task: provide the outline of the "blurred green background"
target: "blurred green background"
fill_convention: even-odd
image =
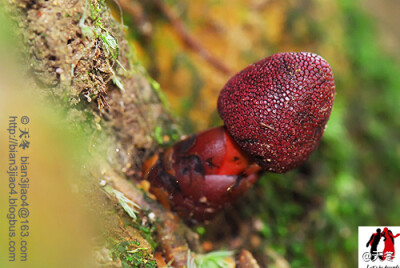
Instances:
[[[175,14],[192,38],[199,41],[201,45],[235,73],[254,61],[280,51],[310,51],[320,54],[331,64],[335,76],[337,93],[332,115],[320,146],[307,163],[298,169],[283,175],[266,174],[244,200],[236,206],[240,219],[235,228],[240,231],[222,234],[214,230],[215,224],[208,227],[202,239],[214,242],[214,248],[241,246],[250,248],[262,265],[268,264],[272,267],[356,267],[358,251],[358,226],[369,225],[400,225],[400,47],[398,11],[400,7],[399,1],[283,1],[254,0],[250,1],[209,0],[205,1],[170,0],[163,3],[166,9]],[[140,6],[149,30],[145,32],[137,26],[138,19],[126,12],[125,19],[139,58],[166,93],[173,109],[181,120],[186,134],[221,124],[216,111],[217,94],[232,74],[227,74],[215,68],[200,56],[199,51],[187,45],[168,14],[153,1],[140,4],[132,1]]]

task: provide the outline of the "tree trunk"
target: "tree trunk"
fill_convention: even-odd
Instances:
[[[12,0],[7,7],[17,25],[17,31],[23,40],[25,66],[30,66],[29,72],[36,85],[36,89],[40,95],[45,96],[44,100],[54,102],[61,108],[67,108],[67,116],[72,126],[86,124],[90,127],[86,132],[97,146],[102,146],[107,155],[106,160],[86,174],[96,180],[102,179],[102,183],[122,193],[141,207],[141,217],[152,220],[156,228],[155,237],[167,262],[172,261],[174,265],[180,267],[186,265],[190,243],[193,251],[198,250],[196,236],[173,214],[148,197],[130,181],[140,179],[143,161],[156,151],[159,146],[153,136],[159,135],[166,140],[172,140],[168,135],[176,131],[177,127],[169,113],[157,83],[151,79],[136,58],[134,49],[130,47],[122,31],[122,25],[115,21],[103,0],[80,1],[76,0]],[[118,202],[118,200],[109,195],[111,201]],[[100,182],[97,191],[102,192]],[[133,241],[135,237],[125,238]],[[164,133],[155,133],[161,129]]]

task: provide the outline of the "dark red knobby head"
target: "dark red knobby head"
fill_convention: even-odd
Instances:
[[[318,145],[331,112],[335,93],[335,87],[331,67],[323,58],[315,54],[302,52],[300,53],[278,53],[257,62],[249,66],[230,79],[221,92],[218,101],[218,110],[229,132],[242,149],[255,159],[257,163],[261,165],[263,169],[274,172],[283,173],[298,166],[306,160]]]

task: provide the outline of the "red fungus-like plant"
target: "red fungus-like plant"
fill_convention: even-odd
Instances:
[[[280,173],[285,172],[298,166],[306,160],[317,146],[323,133],[331,111],[335,93],[333,75],[329,64],[318,55],[310,53],[279,53],[259,61],[249,66],[230,79],[221,92],[218,101],[218,110],[229,132],[242,149],[250,155],[266,170]]]
[[[221,91],[218,101],[218,110],[226,126],[211,129],[185,139],[151,159],[145,164],[144,171],[145,178],[150,182],[150,189],[164,205],[175,211],[182,217],[196,222],[200,222],[211,219],[227,203],[232,202],[245,193],[256,181],[263,170],[280,173],[285,172],[298,166],[306,160],[318,145],[331,112],[335,93],[335,87],[332,71],[328,63],[321,57],[313,53],[279,53],[254,63],[232,77]]]

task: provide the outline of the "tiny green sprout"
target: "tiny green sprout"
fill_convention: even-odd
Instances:
[[[81,29],[82,35],[91,39],[94,38],[94,33],[92,29],[89,26],[85,25],[86,16],[87,6],[87,1],[85,4],[85,8],[84,10],[81,18],[78,25]]]
[[[125,91],[124,87],[120,80],[119,80],[115,74],[114,75],[112,79],[113,83],[122,91]]]
[[[101,10],[99,5],[97,3],[96,7],[92,2],[90,2],[90,6],[91,14],[92,19],[95,20],[97,18],[98,18],[99,13]]]
[[[191,252],[192,251],[188,250],[187,255],[187,265],[185,265],[189,268],[197,268],[195,261],[195,259],[196,258],[192,257]]]
[[[107,31],[106,31],[100,35],[100,36],[107,51],[114,59],[117,59],[119,55],[119,47],[117,42],[115,38]]]
[[[175,127],[170,125],[165,128],[167,129],[164,129],[160,126],[156,126],[154,129],[153,133],[153,137],[159,145],[164,147],[169,146],[179,139],[180,135],[180,130]]]
[[[119,55],[119,46],[116,40],[108,31],[103,28],[101,28],[104,32],[99,34],[99,36],[103,42],[106,52],[112,57],[123,70],[123,71],[128,72],[118,59]],[[114,76],[115,78],[115,73]]]
[[[159,145],[162,145],[164,143],[163,140],[163,135],[162,131],[163,132],[161,127],[160,126],[156,126],[154,130],[154,137],[156,141]]]
[[[204,234],[206,230],[205,230],[204,226],[200,226],[196,228],[196,231],[199,235],[203,235]]]
[[[132,219],[136,220],[140,209],[141,209],[139,205],[133,202],[129,199],[122,193],[118,191],[107,185],[104,188],[105,192],[115,197],[118,201],[121,206],[127,213]]]
[[[135,253],[139,251],[148,250],[147,248],[136,248],[136,249],[128,251],[126,252],[131,253]]]
[[[194,257],[190,254],[190,251],[188,251],[188,256],[187,267],[190,268],[221,268],[228,267],[229,265],[226,259],[227,258],[232,257],[234,253],[234,251],[216,251],[205,254],[199,254]]]
[[[161,89],[160,84],[153,79],[150,75],[146,73],[146,77],[150,83],[150,84],[157,94],[163,105],[166,109],[170,110],[170,105],[167,98],[165,94]]]

